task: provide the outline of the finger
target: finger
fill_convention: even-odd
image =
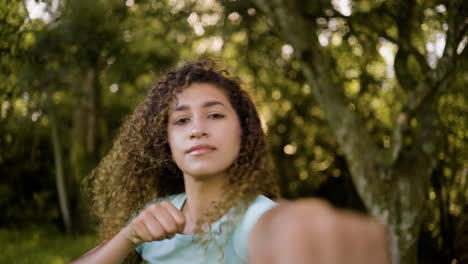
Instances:
[[[131,239],[134,244],[139,244],[144,241],[148,242],[153,240],[152,236],[150,232],[147,228],[143,221],[137,221],[139,220],[132,222],[133,229],[131,233],[132,239]],[[141,240],[143,241],[138,241]]]
[[[159,204],[163,207],[167,209],[167,210],[175,221],[177,227],[178,233],[182,233],[185,227],[186,218],[185,217],[181,211],[175,207],[172,203],[166,201]]]
[[[153,215],[157,220],[164,230],[167,238],[174,236],[173,235],[177,232],[177,226],[175,221],[171,214],[169,213],[167,209],[159,204],[154,204],[148,208]]]
[[[149,242],[150,241],[166,239],[166,233],[161,225],[157,219],[150,210],[146,209],[138,216],[138,221],[142,223],[147,231],[147,232],[150,236]]]
[[[168,235],[158,220],[153,216],[152,215],[150,220],[149,217],[144,223],[145,226],[151,235],[151,240],[149,241],[158,241],[166,239]]]

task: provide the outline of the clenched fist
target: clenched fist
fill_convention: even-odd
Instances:
[[[186,220],[182,212],[169,202],[165,201],[159,204],[153,204],[140,213],[127,227],[125,227],[128,239],[133,245],[137,246],[144,242],[157,241],[172,238],[177,233],[182,233],[184,229]]]

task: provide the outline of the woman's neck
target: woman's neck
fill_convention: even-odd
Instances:
[[[193,234],[196,230],[197,224],[202,218],[204,213],[208,210],[212,203],[218,201],[222,196],[225,177],[223,176],[210,177],[209,179],[198,180],[192,176],[184,175],[185,188],[186,194],[186,201],[183,206],[182,211],[186,218],[186,223],[183,234]]]

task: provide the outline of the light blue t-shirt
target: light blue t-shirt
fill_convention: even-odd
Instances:
[[[252,204],[248,208],[245,214],[236,222],[234,227],[229,234],[223,250],[221,251],[217,244],[206,249],[197,243],[193,242],[194,235],[187,235],[177,234],[172,238],[159,241],[145,242],[140,245],[136,248],[137,251],[147,263],[154,264],[160,263],[169,264],[180,264],[186,263],[195,264],[199,263],[201,264],[220,263],[220,258],[224,253],[224,263],[229,264],[247,263],[247,244],[250,231],[262,214],[276,205],[275,202],[260,194]],[[186,198],[186,194],[183,193],[156,200],[159,203],[165,200],[170,202],[177,208],[181,210]],[[226,214],[212,225],[212,231],[219,231],[220,224],[226,220]],[[222,236],[227,235],[222,232]]]

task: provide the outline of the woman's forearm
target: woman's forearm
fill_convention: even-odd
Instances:
[[[121,263],[131,251],[135,249],[135,245],[128,239],[128,234],[129,230],[128,226],[124,228],[110,240],[107,243],[99,245],[88,252],[84,255],[69,263],[76,264],[86,263],[89,264],[99,263],[106,264],[114,264]]]

